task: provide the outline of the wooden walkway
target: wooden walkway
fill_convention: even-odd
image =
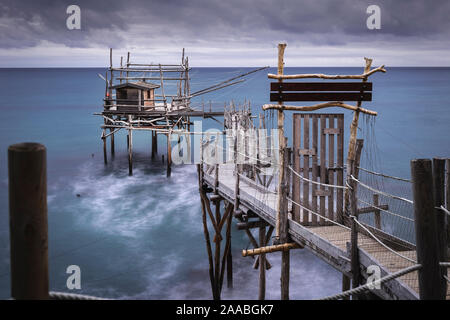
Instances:
[[[347,276],[351,277],[350,250],[350,229],[337,225],[308,227],[293,221],[290,215],[289,220],[289,233],[293,241],[303,245],[310,250],[317,256]],[[362,277],[367,278],[366,268],[371,265],[379,265],[382,277],[415,264],[390,251],[373,239],[358,232],[359,255]],[[239,197],[240,209],[246,213],[249,209],[271,225],[275,227],[276,219],[276,211],[277,195],[273,192],[265,191],[247,179],[240,179],[239,186]],[[418,271],[416,271],[382,284],[381,290],[372,290],[373,293],[384,299],[419,299]],[[232,204],[235,197],[235,186],[234,165],[219,164],[217,193]],[[204,167],[204,182],[210,187],[214,189],[215,185],[214,171],[208,172]],[[416,251],[402,251],[401,255],[416,260]],[[448,286],[447,299],[450,299],[450,286]]]

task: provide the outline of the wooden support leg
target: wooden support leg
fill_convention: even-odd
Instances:
[[[102,138],[103,142],[103,148],[104,162],[105,166],[107,163],[107,153],[106,138]]]
[[[222,238],[216,236],[215,239],[215,257],[214,261],[215,267],[214,267],[216,283],[215,285],[216,291],[215,296],[216,296],[215,300],[220,300],[220,288],[219,284],[220,274],[220,262],[221,242]],[[217,224],[221,219],[220,208],[220,201],[216,201],[215,204],[215,220]],[[219,235],[220,233],[220,228],[218,231]]]
[[[344,274],[342,276],[342,292],[350,290],[351,286],[351,279]],[[345,300],[349,300],[349,297],[347,297],[343,299]]]
[[[132,148],[132,130],[129,130],[128,139],[128,156],[129,172],[130,177],[133,173],[133,169]]]
[[[152,151],[151,158],[153,161],[156,157],[157,153],[157,133],[154,131],[152,131]]]
[[[171,142],[170,140],[171,138],[170,134],[167,134],[167,177],[170,177],[171,175]]]
[[[111,133],[110,143],[111,149],[111,158],[114,159],[115,155],[115,146],[114,133]],[[110,132],[113,132],[114,129],[112,128],[111,127]]]
[[[231,249],[230,247],[227,258],[227,286],[229,289],[233,288],[233,278],[232,261],[232,256]]]
[[[265,300],[266,286],[266,281],[265,270],[266,272],[265,263],[265,254],[261,254],[260,256],[259,271],[259,300]],[[264,227],[260,227],[259,230],[259,241],[260,247],[264,246],[265,242],[266,228]]]

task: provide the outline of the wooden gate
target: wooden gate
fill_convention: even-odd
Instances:
[[[295,172],[292,176],[293,181],[292,195],[294,202],[300,203],[303,208],[293,204],[293,219],[303,225],[324,225],[329,224],[325,220],[305,209],[307,209],[331,220],[342,222],[344,190],[340,188],[332,188],[321,184],[337,185],[342,186],[344,182],[343,171],[344,164],[343,151],[343,136],[344,114],[324,114],[314,113],[306,114],[293,114],[293,168]]]

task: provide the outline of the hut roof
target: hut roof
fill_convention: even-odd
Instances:
[[[114,89],[127,88],[134,88],[144,90],[155,89],[160,87],[159,85],[151,83],[140,81],[138,82],[128,82],[116,85],[112,87]]]

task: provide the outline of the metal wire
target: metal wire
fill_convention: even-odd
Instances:
[[[357,168],[367,173],[379,176],[386,178],[388,178],[401,181],[408,182],[412,183],[412,180],[401,178],[393,176],[388,175],[381,173],[374,172],[364,168],[360,167]]]
[[[408,203],[413,204],[413,201],[405,198],[394,195],[389,194],[379,190],[373,188],[361,182],[352,175],[350,175],[351,179],[352,179],[360,185],[371,191],[394,199],[403,201]]]
[[[376,206],[375,205],[365,201],[359,198],[357,198],[357,200],[365,204],[375,208],[381,211],[385,212],[394,216],[396,216],[412,222],[414,222],[414,219],[409,218],[392,212],[381,208]]]
[[[288,201],[290,201],[298,206],[302,209],[307,211],[314,215],[315,215],[338,226],[342,227],[348,230],[350,230],[350,228],[337,222],[327,218],[327,217],[321,215],[315,212],[310,209],[307,208],[296,202],[290,198],[287,198]]]
[[[349,188],[345,186],[333,185],[322,183],[308,179],[300,175],[290,166],[287,167],[297,176],[303,180],[317,185],[322,186],[333,188],[344,189],[344,190]]]
[[[355,216],[350,216],[355,222],[371,236],[374,240],[387,249],[391,252],[400,257],[413,263],[417,263],[418,262],[405,256],[397,252],[386,245],[374,235],[371,231],[358,221]]]

